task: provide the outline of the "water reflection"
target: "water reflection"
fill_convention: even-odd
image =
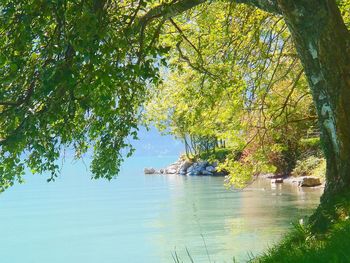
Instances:
[[[169,204],[152,223],[155,226],[161,226],[164,231],[160,231],[149,240],[155,242],[160,248],[158,256],[166,262],[166,258],[176,249],[181,258],[186,258],[185,247],[189,250],[196,262],[209,262],[207,252],[212,260],[219,262],[231,262],[233,254],[237,259],[245,260],[248,252],[257,253],[277,241],[286,230],[291,226],[291,222],[309,214],[318,204],[322,189],[304,189],[288,184],[271,185],[268,180],[259,180],[255,182],[248,188],[242,191],[226,190],[223,185],[223,178],[168,176],[163,179],[168,181],[170,191]]]
[[[0,246],[1,262],[25,263],[78,263],[117,263],[121,262],[138,263],[165,263],[172,262],[171,254],[176,250],[183,259],[188,262],[185,249],[187,247],[196,263],[207,262],[232,262],[232,255],[241,260],[245,258],[247,251],[257,253],[278,239],[290,226],[290,222],[310,213],[318,203],[321,190],[313,189],[303,189],[284,184],[272,188],[268,181],[258,181],[243,191],[235,191],[224,189],[223,178],[207,177],[158,176],[145,176],[142,172],[143,168],[156,161],[153,157],[149,159],[136,158],[126,164],[119,178],[110,182],[100,180],[91,182],[83,165],[74,164],[65,166],[61,177],[54,183],[48,185],[43,177],[31,177],[25,185],[18,185],[0,195]],[[174,160],[162,160],[157,165],[161,167]]]

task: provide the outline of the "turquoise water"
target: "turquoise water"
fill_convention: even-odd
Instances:
[[[143,168],[147,166],[161,167],[175,160],[177,157],[157,158],[134,157],[126,162],[119,177],[111,182],[90,180],[86,169],[82,163],[74,163],[67,161],[62,171],[62,176],[53,183],[46,183],[44,176],[28,176],[26,184],[17,185],[0,195],[0,262],[5,263],[59,263],[100,263],[139,262],[143,263],[173,262],[172,255],[176,252],[186,262],[190,262],[186,254],[186,247],[191,254],[195,262],[230,262],[233,256],[243,261],[247,258],[247,252],[258,253],[278,240],[285,231],[291,226],[290,222],[310,213],[319,201],[320,190],[304,190],[285,185],[273,189],[267,181],[259,181],[243,191],[228,191],[223,185],[223,178],[144,175]]]

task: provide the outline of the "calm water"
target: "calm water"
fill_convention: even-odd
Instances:
[[[238,192],[226,190],[223,185],[223,178],[167,176],[145,176],[142,169],[146,166],[165,166],[176,158],[145,158],[137,157],[126,162],[120,176],[111,182],[90,180],[85,168],[81,163],[66,163],[61,176],[55,183],[46,183],[45,178],[41,176],[29,176],[25,185],[16,185],[0,196],[0,262],[5,263],[56,263],[122,263],[127,262],[144,263],[173,262],[171,255],[175,250],[185,262],[189,262],[185,252],[187,248],[196,262],[231,262],[233,256],[243,261],[247,256],[247,252],[257,253],[277,241],[286,230],[291,227],[290,222],[310,213],[318,202],[321,190],[311,190],[307,191],[286,185],[271,189],[271,185],[265,181],[257,182],[248,189]]]

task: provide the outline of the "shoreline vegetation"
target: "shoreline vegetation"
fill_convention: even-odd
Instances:
[[[348,220],[348,208],[344,208],[341,213],[340,217],[329,216],[336,219],[326,232],[317,235],[312,232],[308,221],[291,222],[294,226],[277,244],[256,256],[251,256],[248,262],[258,263],[273,262],[279,263],[286,262],[290,263],[299,262],[311,263],[312,262],[350,262],[350,257],[347,253],[346,246],[350,245],[350,220]],[[256,179],[260,179],[268,180],[273,184],[290,184],[296,187],[325,188],[325,161],[322,155],[319,139],[314,137],[305,139],[300,141],[298,149],[298,154],[293,166],[289,172],[283,171],[282,167],[278,167],[270,172],[264,172],[264,170],[253,170],[247,169],[247,172],[253,172],[242,183],[242,189]],[[247,158],[249,158],[249,153],[242,151],[237,151],[230,147],[222,147],[210,152],[202,152],[196,155],[182,154],[177,161],[164,168],[159,169],[153,168],[145,168],[143,172],[147,175],[191,176],[221,176],[225,177],[225,183],[229,186],[235,186],[232,182],[232,178],[237,177],[237,171],[228,166],[233,162],[240,165],[243,169],[239,170],[245,172]],[[174,262],[186,262],[179,259],[175,257]],[[189,262],[195,262],[189,255]],[[342,200],[337,205],[342,208]],[[258,168],[265,168],[261,164]],[[290,153],[283,152],[286,156]]]
[[[298,153],[293,153],[294,158],[289,165],[287,160],[276,162],[273,159],[285,159],[291,152],[284,152],[277,157],[273,157],[269,160],[264,160],[265,164],[261,165],[261,160],[256,160],[257,165],[255,165],[254,160],[255,155],[243,150],[239,150],[228,147],[217,148],[213,151],[198,151],[197,155],[184,154],[180,155],[179,159],[166,167],[160,169],[151,167],[144,168],[144,174],[172,175],[193,176],[224,176],[226,184],[239,188],[243,188],[256,178],[262,178],[269,179],[272,184],[287,183],[291,183],[303,187],[325,187],[325,182],[326,164],[322,154],[318,138],[310,138],[312,139],[301,140],[300,145],[298,148]],[[251,164],[247,165],[247,158],[253,165],[253,170]],[[242,179],[242,174],[244,175],[242,180],[237,184],[237,179]]]
[[[164,168],[157,169],[152,167],[144,168],[144,174],[149,175],[168,175],[191,176],[220,176],[225,177],[226,180],[229,181],[229,174],[224,170],[220,170],[218,162],[211,162],[203,160],[197,161],[188,160],[182,155],[177,161],[171,164]],[[253,176],[252,181],[258,178],[262,178],[268,180],[270,180],[271,184],[276,184],[287,183],[296,185],[302,187],[318,187],[325,188],[325,181],[323,177],[312,176],[304,175],[301,176],[285,175],[269,173],[267,174],[258,174]]]

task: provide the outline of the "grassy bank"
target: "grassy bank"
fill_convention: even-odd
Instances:
[[[294,230],[287,234],[278,245],[268,250],[262,255],[251,262],[260,263],[316,263],[314,262],[320,263],[322,262],[327,263],[350,262],[350,220],[335,223],[327,233],[317,236],[312,235],[306,228],[300,225],[297,225]]]
[[[285,235],[285,237],[275,246],[268,249],[260,255],[247,261],[250,263],[350,263],[350,220],[336,222],[327,233],[316,236],[311,234],[306,227],[299,225],[295,225],[294,229]],[[173,256],[174,263],[181,263],[188,262],[195,263],[195,262],[188,251],[188,259],[184,261],[177,257],[176,252]],[[239,261],[233,260],[232,263],[236,263]]]
[[[257,263],[290,263],[294,262],[303,263],[341,263],[350,262],[350,193],[346,193],[333,198],[326,203],[323,203],[322,210],[318,209],[317,214],[313,219],[317,218],[317,221],[312,221],[312,227],[313,231],[311,231],[311,224],[304,226],[299,224],[281,240],[278,245],[269,249],[264,253],[251,261]]]

